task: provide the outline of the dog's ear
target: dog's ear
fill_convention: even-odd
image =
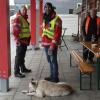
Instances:
[[[34,86],[36,83],[37,82],[31,81],[31,82]]]
[[[31,82],[34,86],[36,83],[32,77]]]
[[[32,81],[34,81],[33,77],[31,80]]]

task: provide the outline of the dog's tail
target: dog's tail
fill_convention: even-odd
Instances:
[[[71,94],[75,91],[74,90],[70,85],[66,85],[63,87],[67,90],[65,91],[69,91],[69,94]]]

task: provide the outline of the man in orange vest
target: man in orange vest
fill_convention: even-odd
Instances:
[[[89,14],[87,15],[83,23],[82,28],[83,37],[84,41],[88,41],[86,42],[91,41],[93,42],[98,41],[99,29],[99,24],[98,23],[99,19],[98,21],[99,17],[97,15],[96,9],[92,9],[91,11],[91,15]],[[93,53],[83,46],[83,56],[84,60],[87,60],[87,58],[89,63],[93,63],[93,59],[94,55]]]
[[[31,72],[31,70],[26,68],[25,63],[25,58],[24,60],[27,48],[28,44],[29,46],[30,41],[30,37],[31,37],[30,33],[29,24],[27,20],[28,17],[27,12],[27,8],[24,6],[22,6],[20,10],[18,10],[20,11],[16,13],[16,17],[13,21],[13,34],[15,38],[16,42],[16,51],[15,62],[14,69],[15,69],[14,71],[15,77],[23,78],[26,76],[22,73],[27,73]]]

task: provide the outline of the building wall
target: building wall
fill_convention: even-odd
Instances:
[[[30,1],[31,0],[14,0],[15,4],[27,4],[28,3],[29,5]]]
[[[81,0],[43,0],[44,4],[47,2],[50,2],[54,4],[52,5],[56,6],[56,9],[57,13],[61,14],[65,14],[63,13],[68,14],[69,13],[69,9],[73,9],[77,7],[77,3],[81,3],[83,1]],[[14,0],[15,4],[19,6],[20,3],[20,5],[25,4],[29,4],[30,2],[30,0]],[[36,0],[37,3],[38,3],[39,0]],[[38,5],[39,4],[37,4],[37,5]]]
[[[62,22],[62,28],[67,28],[67,29],[65,33],[65,35],[72,35],[72,33],[77,34],[78,32],[78,15],[70,14],[71,15],[67,14],[66,15],[64,14],[59,14],[60,18],[61,16]]]
[[[96,8],[99,13],[100,9],[100,0],[82,0],[82,9],[83,11],[90,10],[93,8]]]
[[[60,14],[69,14],[69,9],[73,9],[77,8],[77,3],[81,3],[83,1],[81,0],[44,0],[44,4],[47,2],[51,2],[56,8],[57,13]]]
[[[82,18],[81,16],[82,20],[82,23],[84,19],[86,14],[85,15],[86,12],[91,10],[92,8],[96,8],[97,10],[97,15],[100,16],[100,0],[82,0]]]

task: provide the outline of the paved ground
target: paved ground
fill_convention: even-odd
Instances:
[[[28,74],[26,74],[26,78],[23,79],[15,78],[13,74],[14,59],[15,53],[15,48],[13,41],[12,43],[11,47],[13,48],[12,51],[12,60],[11,58],[12,64],[12,76],[10,78],[10,88],[9,92],[5,93],[0,93],[0,100],[100,100],[100,91],[97,90],[97,85],[95,77],[97,75],[93,74],[93,90],[87,91],[89,90],[80,90],[79,81],[79,71],[77,67],[74,67],[70,68],[69,65],[69,51],[64,47],[62,47],[62,52],[60,49],[58,52],[59,71],[59,75],[60,81],[62,81],[66,82],[72,86],[74,88],[75,92],[72,94],[68,96],[60,97],[46,97],[41,99],[33,96],[27,96],[21,93],[22,90],[28,88],[28,84],[31,79],[31,78],[38,79],[36,80],[42,79],[46,76],[49,76],[49,66],[46,60],[45,55],[43,49],[35,51],[33,50],[28,49],[27,51],[26,58],[26,65],[27,67],[32,69],[32,73]],[[67,45],[74,49],[82,49],[81,45],[77,42],[73,42],[70,40],[71,41],[66,41]],[[89,85],[85,82],[84,85],[85,86]],[[73,64],[74,65],[75,65],[74,61]],[[12,42],[13,40],[13,38],[12,37]]]

